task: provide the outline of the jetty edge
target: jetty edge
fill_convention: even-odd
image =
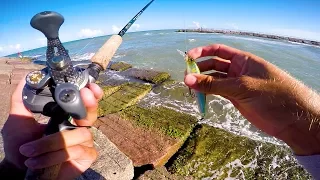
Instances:
[[[163,106],[153,107],[146,107],[138,103],[154,89],[162,86],[169,86],[177,82],[173,81],[168,73],[150,70],[135,68],[123,62],[119,62],[127,68],[117,65],[112,70],[111,65],[107,71],[117,72],[132,78],[128,80],[106,80],[106,74],[102,73],[97,83],[101,86],[105,93],[99,104],[99,118],[91,129],[94,136],[95,145],[100,153],[98,159],[79,179],[147,179],[161,178],[166,179],[197,179],[208,178],[223,179],[227,177],[251,179],[265,178],[270,179],[311,179],[310,175],[295,161],[289,147],[253,140],[247,137],[240,136],[221,129],[203,124],[198,124],[196,117]],[[43,68],[43,66],[37,65],[15,58],[0,58],[1,99],[3,103],[1,107],[2,118],[0,122],[1,128],[8,116],[10,97],[20,79],[28,72]],[[35,114],[36,120],[45,123],[48,118],[41,115]],[[0,158],[4,159],[3,142],[1,138]]]
[[[249,36],[263,38],[276,40],[280,40],[287,41],[291,42],[304,44],[316,46],[320,46],[320,42],[319,41],[303,39],[299,38],[282,36],[278,35],[273,35],[261,33],[251,32],[241,31],[225,30],[207,29],[203,28],[199,28],[197,29],[180,29],[175,31],[178,32],[187,32],[206,33],[213,33],[230,35],[234,35]]]

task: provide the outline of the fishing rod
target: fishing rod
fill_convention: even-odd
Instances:
[[[26,84],[24,87],[22,95],[23,102],[27,109],[34,113],[40,113],[46,116],[50,117],[44,136],[56,133],[65,130],[71,130],[79,128],[70,122],[72,118],[77,119],[82,119],[86,118],[87,114],[84,104],[80,96],[80,90],[88,84],[95,82],[98,78],[100,72],[106,70],[107,66],[122,42],[122,37],[143,12],[151,5],[154,0],[152,0],[137,14],[133,17],[125,27],[116,35],[111,36],[92,58],[91,63],[87,68],[83,68],[81,63],[72,62],[67,50],[63,46],[59,38],[59,29],[64,22],[64,17],[60,14],[55,12],[49,11],[42,12],[37,14],[31,19],[30,23],[32,27],[40,31],[46,36],[47,40],[46,63],[47,67],[41,70],[30,72],[26,77]],[[26,172],[25,180],[52,180],[57,179],[60,171],[61,163],[47,168],[34,170],[30,169]]]
[[[98,75],[101,70],[105,70],[111,59],[114,55],[119,46],[121,45],[122,41],[122,37],[126,32],[139,17],[154,1],[155,0],[152,0],[138,13],[134,16],[124,28],[116,35],[111,36],[109,40],[103,45],[91,59],[92,63],[93,62],[90,66],[91,70],[96,71],[91,73],[97,73]]]

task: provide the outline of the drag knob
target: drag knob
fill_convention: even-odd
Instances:
[[[40,31],[49,39],[53,39],[58,38],[59,30],[60,26],[63,24],[64,20],[63,16],[60,14],[55,12],[49,11],[45,11],[37,14],[32,18],[30,23],[32,27]]]

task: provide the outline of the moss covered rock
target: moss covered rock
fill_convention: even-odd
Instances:
[[[28,57],[23,57],[18,59],[22,62],[31,62],[34,60],[32,58]]]
[[[150,80],[151,82],[155,84],[159,84],[169,79],[170,78],[170,74],[166,72],[161,72],[159,73]]]
[[[197,179],[207,178],[212,179],[224,179],[228,178],[243,179],[310,179],[309,174],[301,167],[296,163],[290,151],[287,147],[252,140],[248,138],[235,135],[223,130],[205,125],[199,125],[186,143],[184,148],[179,151],[176,159],[171,162],[168,166],[169,171],[177,175],[192,176]]]
[[[166,169],[166,168],[162,166],[162,167],[157,168],[153,170],[150,170],[146,172],[138,178],[136,179],[139,180],[193,180],[193,178],[191,177],[179,176],[170,174]]]
[[[132,68],[132,65],[124,62],[118,62],[111,64],[110,67],[111,70],[120,71],[124,71],[128,69]]]
[[[172,79],[168,79],[164,81],[161,85],[165,86],[172,85],[177,83],[178,82]]]
[[[170,74],[166,72],[161,72],[152,70],[140,69],[135,68],[131,68],[124,72],[123,71],[124,75],[126,75],[132,77],[149,82],[155,84],[159,84],[169,79],[170,78]]]
[[[179,150],[191,133],[197,121],[194,117],[162,107],[144,108],[134,105],[123,110],[117,113],[107,115],[98,119],[94,126],[100,130],[124,153],[131,159],[136,167],[146,166],[159,167],[165,165],[172,156]]]
[[[152,87],[150,84],[129,83],[117,86],[102,86],[104,93],[105,93],[102,99],[99,103],[98,114],[98,116],[103,116],[108,114],[117,112],[128,107],[133,105],[151,91]]]
[[[122,118],[130,120],[134,122],[138,126],[143,127],[154,130],[154,131],[158,131],[170,137],[175,138],[187,138],[195,125],[197,121],[195,117],[193,116],[182,113],[163,107],[155,107],[148,109],[136,106],[132,106],[123,110],[123,111],[119,112]]]

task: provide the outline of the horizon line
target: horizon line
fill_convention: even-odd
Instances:
[[[170,30],[188,30],[186,29],[193,30],[203,29],[206,30],[215,30],[240,32],[244,32],[261,34],[268,35],[274,35],[282,37],[291,38],[295,38],[303,40],[313,41],[320,42],[320,41],[303,38],[299,37],[289,36],[280,35],[275,33],[267,33],[258,31],[254,31],[235,29],[227,29],[221,28],[217,29],[213,28],[205,28],[199,27],[201,28],[183,28],[165,29],[159,29],[135,31],[130,31],[126,33],[126,34],[142,32],[151,31]],[[72,40],[68,41],[60,41],[64,44],[65,43],[69,43],[77,41],[85,40],[90,39],[97,38],[114,35],[114,34],[118,34],[116,33],[109,33],[111,34],[107,34],[98,36],[82,38]],[[14,55],[19,53],[31,51],[38,49],[45,48],[46,46],[47,45],[39,47],[30,49],[29,49],[22,51],[18,51],[15,53],[10,54],[2,56],[0,56],[1,57],[6,57]],[[231,35],[233,34],[229,34],[227,35]],[[257,37],[255,38],[260,38],[258,37]]]

